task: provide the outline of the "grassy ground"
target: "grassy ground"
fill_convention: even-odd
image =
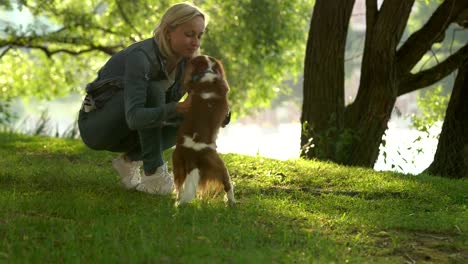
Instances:
[[[114,154],[87,150],[80,141],[0,134],[0,263],[192,263],[377,263],[464,263],[468,258],[468,181],[377,172],[365,169],[339,166],[328,163],[301,160],[283,161],[237,155],[222,155],[232,176],[239,204],[234,208],[227,208],[220,197],[195,202],[187,207],[175,208],[173,196],[162,197],[120,189],[117,177],[110,164]]]

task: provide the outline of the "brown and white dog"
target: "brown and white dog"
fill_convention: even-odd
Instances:
[[[184,87],[191,96],[191,107],[184,115],[184,119],[178,131],[176,147],[173,153],[173,165],[174,179],[177,196],[178,204],[189,203],[194,199],[198,191],[202,192],[213,187],[219,191],[222,187],[226,193],[227,201],[231,207],[235,202],[233,188],[228,171],[223,161],[218,154],[216,148],[216,141],[219,130],[229,111],[227,95],[229,88],[221,61],[208,56],[197,56],[189,61],[184,75]]]

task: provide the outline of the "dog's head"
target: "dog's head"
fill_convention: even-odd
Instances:
[[[184,87],[188,93],[192,92],[193,90],[197,90],[197,87],[201,89],[204,87],[215,85],[221,88],[221,92],[225,95],[229,91],[229,87],[227,83],[225,74],[224,69],[222,63],[218,60],[214,58],[209,56],[202,55],[193,58],[188,62],[186,67],[184,79]],[[197,85],[202,84],[204,85]]]

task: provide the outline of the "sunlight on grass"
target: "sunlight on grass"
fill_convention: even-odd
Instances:
[[[283,262],[316,263],[386,263],[401,263],[407,261],[407,256],[421,261],[429,259],[439,263],[461,263],[468,255],[468,222],[467,197],[468,181],[439,178],[423,175],[415,176],[348,167],[316,161],[296,160],[281,161],[272,159],[231,154],[222,155],[231,174],[239,204],[234,208],[227,208],[220,196],[195,201],[191,204],[176,208],[173,196],[153,196],[120,188],[117,177],[109,164],[116,154],[86,150],[80,141],[0,134],[0,262],[17,263],[44,262],[168,262],[185,262],[204,263],[208,262],[261,263]],[[164,155],[170,157],[170,151]]]

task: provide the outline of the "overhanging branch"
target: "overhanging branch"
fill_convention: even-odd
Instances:
[[[388,39],[388,44],[391,45],[392,49],[396,49],[400,40],[402,36],[411,12],[412,8],[414,4],[415,0],[407,0],[403,1],[383,1],[383,2],[380,8],[379,13],[377,20],[378,25],[375,30],[381,32],[378,34],[386,34]],[[398,19],[395,19],[395,14],[398,14]]]
[[[78,55],[95,51],[99,51],[111,55],[115,54],[118,50],[123,47],[120,45],[110,46],[92,45],[88,45],[82,49],[50,48],[48,45],[32,44],[30,42],[18,41],[10,41],[0,40],[0,47],[7,47],[7,50],[3,51],[0,57],[4,55],[9,49],[16,48],[20,48],[37,49],[43,51],[49,58],[56,54],[60,53],[64,53],[76,56]]]
[[[462,11],[458,17],[457,17],[456,21],[458,25],[464,28],[468,28],[468,8],[466,8],[463,12]]]
[[[140,36],[140,39],[142,35],[136,28],[130,20],[123,9],[122,5],[121,5],[120,1],[116,1],[117,6],[120,14],[124,21]],[[138,41],[134,39],[133,39],[134,42]]]
[[[42,50],[49,58],[56,54],[61,53],[65,53],[71,55],[77,56],[86,53],[97,51],[103,52],[109,55],[112,55],[116,53],[116,48],[121,46],[108,47],[100,46],[91,47],[86,49],[77,50],[65,49],[64,48],[58,49],[50,49],[44,46],[37,46],[33,45],[28,47],[29,48],[34,48]]]
[[[4,50],[0,53],[0,60],[11,48],[11,46],[6,46]]]
[[[401,74],[408,74],[411,70],[431,47],[436,40],[443,34],[444,34],[449,25],[456,20],[458,16],[464,9],[468,8],[468,0],[445,0],[437,9],[423,27],[409,37],[405,43],[400,48],[397,52],[397,61]]]
[[[366,28],[370,30],[371,31],[375,22],[376,18],[378,14],[378,5],[377,0],[366,0]]]
[[[373,31],[375,24],[375,22],[378,16],[378,5],[377,0],[366,0],[366,18],[365,47],[369,46],[371,42]]]
[[[444,78],[452,72],[457,69],[462,65],[464,61],[468,59],[468,44],[467,44],[450,56],[447,59],[433,67],[427,70],[422,71],[416,74],[410,74],[405,78],[400,83],[398,96],[429,86]]]

